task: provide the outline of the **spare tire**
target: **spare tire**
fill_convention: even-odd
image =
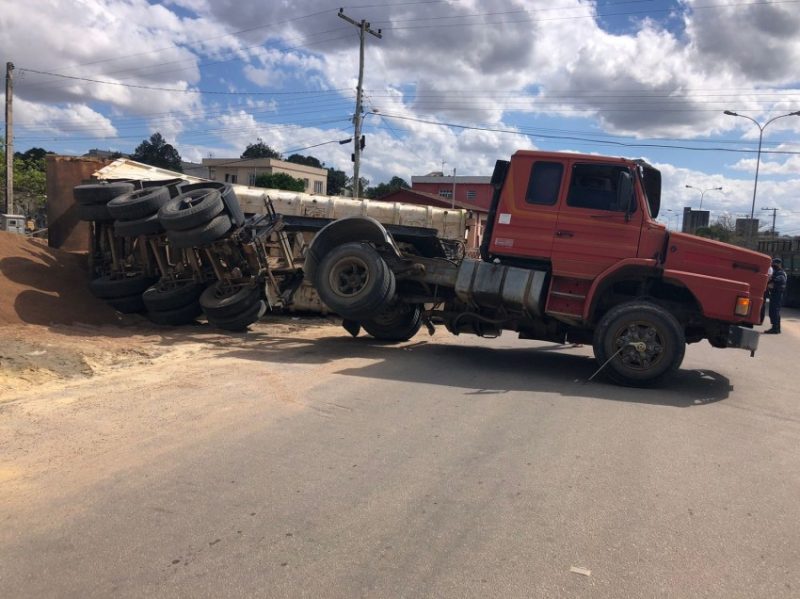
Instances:
[[[101,182],[89,184],[79,185],[73,188],[73,197],[78,204],[88,205],[99,204],[106,204],[112,199],[120,195],[133,191],[135,187],[134,183],[122,182]]]
[[[166,187],[157,187],[132,191],[117,197],[108,202],[108,207],[109,211],[114,218],[120,220],[133,220],[143,218],[158,212],[159,208],[170,200],[169,191]]]
[[[196,228],[207,223],[224,210],[224,203],[218,190],[205,188],[190,191],[177,196],[163,205],[159,211],[159,218],[164,228],[168,230],[184,230]]]

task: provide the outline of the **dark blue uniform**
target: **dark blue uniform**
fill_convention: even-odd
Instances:
[[[780,333],[780,310],[782,303],[787,281],[787,273],[779,266],[775,266],[775,269],[770,279],[771,284],[769,310],[769,315],[771,327],[766,333]]]

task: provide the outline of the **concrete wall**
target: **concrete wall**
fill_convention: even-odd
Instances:
[[[88,251],[90,246],[90,232],[89,223],[80,221],[77,216],[77,210],[73,195],[73,187],[89,180],[94,172],[111,162],[104,159],[47,155],[46,160],[46,180],[48,231],[48,246],[69,251]]]

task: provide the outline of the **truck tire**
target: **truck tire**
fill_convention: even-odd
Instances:
[[[73,187],[73,197],[78,204],[87,205],[107,204],[110,200],[120,195],[133,191],[135,187],[134,183],[118,182],[101,182],[97,183],[80,185]]]
[[[156,214],[151,215],[140,219],[132,220],[116,220],[114,224],[114,234],[118,237],[137,237],[141,235],[158,235],[164,232]]]
[[[371,319],[360,323],[366,332],[377,340],[395,342],[407,341],[417,334],[422,324],[422,311],[419,305],[415,304],[397,303],[380,311]]]
[[[211,325],[224,330],[236,332],[246,331],[249,326],[259,320],[265,314],[267,307],[264,301],[260,299],[240,313],[227,318],[209,317],[208,321]]]
[[[90,222],[109,222],[114,220],[105,204],[76,204],[78,220]]]
[[[221,214],[204,225],[192,229],[184,230],[172,230],[167,232],[167,236],[169,241],[172,246],[178,249],[193,247],[201,247],[210,244],[226,235],[231,228],[231,221],[227,215]]]
[[[111,298],[107,298],[105,301],[117,311],[126,314],[140,313],[145,311],[145,307],[140,294],[132,294],[134,295]]]
[[[196,318],[202,315],[202,309],[197,301],[193,301],[188,304],[181,307],[168,310],[162,310],[158,311],[148,310],[147,315],[148,319],[155,324],[170,326],[177,326],[189,324],[195,321]]]
[[[110,275],[104,275],[89,282],[89,289],[94,296],[103,299],[108,299],[123,298],[133,295],[141,296],[142,292],[158,280],[152,277],[148,277],[142,274],[137,274],[131,276],[113,277]]]
[[[611,359],[602,372],[612,381],[625,386],[646,387],[655,385],[676,371],[682,362],[685,352],[685,337],[681,326],[672,314],[659,306],[648,302],[634,301],[615,306],[604,315],[594,333],[593,349],[596,359],[601,366]]]
[[[107,205],[109,211],[114,218],[120,220],[133,220],[140,219],[155,214],[170,199],[169,190],[165,187],[158,187],[154,188],[147,188],[130,192],[114,198]]]
[[[383,259],[371,245],[359,242],[341,244],[329,251],[322,259],[317,270],[315,286],[323,302],[332,310],[344,318],[361,321],[371,319],[395,294],[395,281],[394,274]]]
[[[145,306],[151,312],[160,312],[173,310],[184,307],[189,304],[196,303],[204,289],[204,285],[199,284],[192,280],[175,281],[163,280],[148,288],[142,295]]]
[[[205,290],[200,297],[200,304],[207,317],[224,319],[240,314],[249,308],[260,299],[260,291],[258,286],[231,287],[220,282],[216,282]]]
[[[208,222],[221,213],[225,207],[219,191],[212,189],[198,189],[181,194],[164,204],[159,210],[159,218],[165,230],[184,230],[196,228]]]

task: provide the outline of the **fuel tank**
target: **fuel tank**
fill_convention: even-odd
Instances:
[[[456,296],[462,301],[472,306],[496,309],[503,308],[512,312],[522,313],[531,317],[541,315],[543,304],[542,299],[546,276],[545,271],[540,271],[507,266],[474,260],[464,260],[458,270],[455,287]]]

